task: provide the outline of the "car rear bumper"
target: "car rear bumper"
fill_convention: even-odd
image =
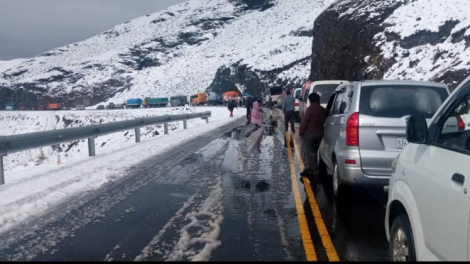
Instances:
[[[379,187],[388,186],[390,178],[390,175],[370,175],[365,173],[362,169],[361,160],[359,150],[347,150],[343,152],[343,155],[338,155],[337,159],[338,165],[340,172],[341,178],[341,182],[346,185],[361,187]],[[356,164],[346,164],[347,161],[351,161],[354,160]]]

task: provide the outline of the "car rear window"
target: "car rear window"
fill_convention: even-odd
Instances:
[[[360,108],[361,114],[370,115],[370,116],[396,118],[408,115],[423,115],[427,118],[432,118],[434,114],[449,95],[446,89],[433,87],[419,86],[374,86],[372,87],[363,87],[361,91]]]
[[[320,95],[320,103],[322,104],[326,104],[328,103],[331,96],[339,85],[340,84],[336,84],[332,85],[316,85],[312,91]]]
[[[294,97],[296,98],[300,96],[302,91],[303,90],[296,90],[295,93]]]

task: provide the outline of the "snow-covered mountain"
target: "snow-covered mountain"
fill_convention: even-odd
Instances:
[[[129,21],[92,38],[44,53],[0,74],[0,87],[13,89],[20,92],[32,91],[40,97],[37,101],[68,100],[72,103],[79,102],[81,98],[90,98],[93,104],[106,101],[120,101],[134,97],[165,96],[179,94],[189,95],[209,89],[216,91],[225,91],[238,88],[241,92],[262,93],[268,85],[281,84],[299,84],[306,80],[309,74],[313,24],[315,18],[331,4],[333,0],[191,0],[185,3],[171,7],[166,10]]]
[[[470,5],[468,0],[367,0],[360,1],[354,0],[338,0],[315,20],[313,48],[313,54],[311,79],[324,79],[335,78],[352,80],[371,79],[400,79],[429,80],[443,82],[454,88],[466,77],[470,74]]]

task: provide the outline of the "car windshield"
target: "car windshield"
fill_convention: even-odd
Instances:
[[[302,90],[296,90],[295,93],[294,97],[296,98],[300,97]]]
[[[370,116],[396,118],[408,115],[423,115],[427,118],[431,118],[448,96],[447,90],[442,88],[435,87],[415,86],[374,86],[372,87],[365,87],[361,90],[360,109],[361,114],[370,115]]]
[[[337,84],[332,84],[334,85],[328,84],[330,85],[318,85],[314,87],[313,92],[314,92],[320,95],[320,103],[323,104],[327,104],[331,96],[339,85]]]

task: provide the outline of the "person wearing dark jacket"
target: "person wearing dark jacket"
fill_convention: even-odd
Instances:
[[[245,106],[247,110],[247,123],[249,123],[251,118],[251,116],[250,116],[253,105],[253,101],[251,96],[248,96],[246,99]]]
[[[294,134],[295,132],[294,120],[295,114],[295,100],[293,96],[291,94],[290,90],[286,90],[286,96],[282,101],[282,109],[284,113],[285,126],[285,130],[287,133],[288,129],[289,123],[291,124],[291,130]]]
[[[236,100],[231,100],[233,101],[228,101],[228,109],[230,112],[230,117],[233,117],[233,112],[234,108],[237,108],[238,109],[237,105],[235,101]]]
[[[300,139],[303,143],[302,148],[303,159],[305,164],[305,170],[299,175],[304,176],[312,176],[318,174],[317,161],[318,150],[324,134],[324,124],[329,114],[327,110],[320,105],[320,97],[316,92],[309,95],[310,106],[307,109],[301,122],[299,134]]]

